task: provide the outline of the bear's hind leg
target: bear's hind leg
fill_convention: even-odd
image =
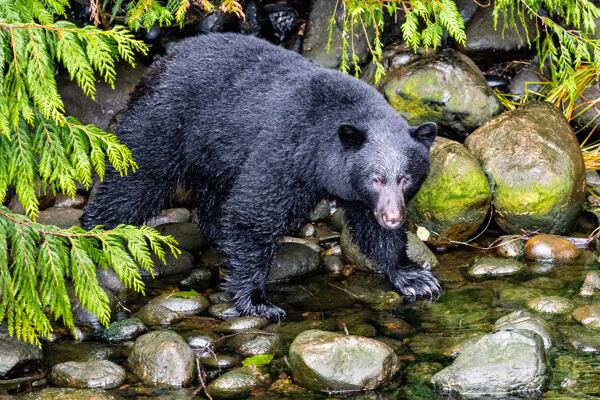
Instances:
[[[414,301],[418,298],[427,298],[431,300],[437,299],[441,292],[441,287],[437,279],[429,270],[424,269],[410,261],[406,253],[407,238],[404,228],[389,230],[382,228],[377,222],[370,209],[361,204],[353,202],[342,202],[341,205],[344,211],[351,235],[356,244],[360,247],[362,252],[379,266],[388,279],[395,290],[402,294],[407,301]]]
[[[192,184],[192,193],[196,216],[198,221],[198,229],[211,245],[216,244],[221,232],[219,225],[222,212],[222,208],[229,192],[229,186],[221,182],[221,186],[216,184],[207,177],[195,177]]]
[[[176,188],[177,180],[170,180],[156,174],[147,173],[143,168],[126,176],[120,176],[113,168],[108,168],[103,181],[95,189],[91,201],[84,209],[84,214],[81,219],[81,226],[86,229],[90,229],[97,225],[102,225],[109,230],[119,224],[141,225],[150,218],[157,215],[168,204]]]

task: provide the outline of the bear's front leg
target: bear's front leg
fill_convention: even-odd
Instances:
[[[407,301],[414,301],[418,298],[427,298],[431,300],[437,299],[441,293],[441,287],[437,279],[429,270],[424,269],[410,261],[406,253],[407,238],[404,228],[393,230],[385,229],[379,225],[373,215],[372,210],[362,204],[354,202],[342,202],[341,205],[344,210],[352,238],[366,256],[375,262],[388,279],[395,290],[402,294]]]
[[[262,316],[272,320],[281,320],[285,315],[285,311],[267,300],[265,289],[267,277],[277,249],[279,238],[285,234],[290,226],[291,220],[306,208],[311,207],[304,197],[286,177],[272,177],[267,174],[260,174],[254,172],[240,175],[233,186],[222,210],[220,225],[221,232],[216,244],[223,256],[226,275],[225,289],[234,295],[234,303],[239,312],[245,314]]]

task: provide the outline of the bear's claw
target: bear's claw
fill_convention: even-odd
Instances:
[[[427,298],[431,301],[435,301],[440,297],[442,289],[437,279],[431,272],[416,265],[409,265],[409,266],[397,269],[388,274],[388,277],[395,290],[402,294],[404,298],[407,302],[413,302],[418,298]]]
[[[251,298],[238,298],[234,303],[236,308],[241,314],[246,315],[261,316],[271,321],[275,321],[279,322],[285,318],[286,314],[284,310],[265,299],[263,299],[259,302],[253,302]]]

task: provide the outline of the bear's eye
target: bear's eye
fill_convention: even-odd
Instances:
[[[378,185],[385,184],[385,179],[383,177],[379,176],[376,176],[372,178],[372,183]]]
[[[403,175],[398,175],[396,181],[398,185],[403,184],[407,184],[409,182],[409,178]]]

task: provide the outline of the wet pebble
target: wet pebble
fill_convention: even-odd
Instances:
[[[545,234],[541,234],[532,237],[525,243],[525,257],[531,260],[547,262],[565,263],[572,262],[579,257],[580,252],[574,244],[568,240],[555,235]]]
[[[191,383],[195,375],[195,356],[193,351],[181,336],[171,331],[153,331],[137,338],[128,359],[128,364],[132,372],[144,383],[150,385],[170,387],[180,387]]]
[[[508,235],[504,236],[500,236],[498,239],[499,243],[496,249],[497,254],[501,257],[512,258],[519,258],[524,256],[525,242],[512,235]]]
[[[207,331],[205,332],[195,332],[186,337],[186,340],[189,346],[194,349],[205,350],[211,349],[218,338],[216,334]]]
[[[147,326],[138,318],[127,319],[113,322],[108,327],[102,334],[103,339],[109,343],[120,343],[134,339],[147,331]]]
[[[154,277],[183,276],[189,274],[193,268],[194,264],[194,257],[189,252],[182,248],[181,253],[176,257],[169,252],[166,252],[165,257],[166,264],[155,257],[154,258],[155,263],[154,270]],[[148,277],[151,275],[147,272],[141,270],[142,275]]]
[[[351,326],[347,329],[349,334],[359,336],[367,337],[372,338],[377,336],[377,329],[372,325],[368,323],[360,323]]]
[[[264,328],[268,323],[267,319],[261,317],[246,315],[247,316],[238,317],[227,320],[217,326],[215,330],[219,332],[226,333],[235,333],[248,330]]]
[[[301,277],[314,272],[318,270],[320,266],[320,259],[318,253],[309,247],[298,243],[282,243],[274,260],[267,279],[269,283],[290,281],[292,279]]]
[[[542,338],[545,348],[548,349],[553,346],[553,340],[552,331],[549,325],[542,319],[524,310],[518,310],[497,320],[494,327],[497,330],[508,330],[512,329],[529,331],[538,335]]]
[[[240,357],[224,354],[214,353],[210,353],[204,355],[200,357],[200,361],[203,365],[211,368],[228,369],[236,366],[240,364]]]
[[[440,263],[437,257],[431,249],[414,233],[409,231],[407,234],[407,254],[409,259],[422,267],[426,269],[436,269],[440,267]]]
[[[562,332],[565,338],[564,340],[566,344],[582,354],[600,354],[600,336],[594,332],[591,332],[581,327],[569,327]]]
[[[235,318],[241,316],[240,312],[236,309],[233,303],[218,303],[220,304],[215,304],[209,307],[208,312],[213,316],[220,319],[226,319],[224,320]]]
[[[514,287],[510,287],[500,290],[498,297],[495,301],[495,305],[497,305],[510,308],[514,308],[523,306],[527,300],[543,296],[544,292],[538,289],[522,286],[516,286]]]
[[[327,219],[330,215],[331,211],[331,206],[330,202],[326,200],[321,200],[309,214],[309,221],[316,221],[323,220]]]
[[[571,301],[563,297],[557,296],[544,296],[531,299],[526,302],[526,306],[530,309],[537,312],[541,313],[552,314],[564,314],[569,312],[573,309],[573,305]]]
[[[150,300],[147,304],[140,309],[136,315],[140,319],[149,326],[158,325],[166,325],[171,324],[180,320],[187,316],[196,315],[208,308],[209,302],[203,295],[197,294],[193,297],[182,297],[176,293],[166,293]]]
[[[216,379],[209,384],[207,389],[210,396],[216,399],[230,400],[239,400],[247,398],[251,394],[253,390],[263,387],[268,387],[272,383],[269,375],[262,367],[250,366],[237,368],[227,372]]]
[[[213,278],[213,274],[211,270],[206,268],[201,268],[192,270],[190,274],[179,282],[184,287],[189,287],[196,288],[200,287],[204,289],[209,287]]]
[[[116,388],[124,382],[126,377],[126,372],[124,368],[108,360],[98,360],[100,361],[76,362],[69,362],[58,364],[53,367],[49,376],[51,383],[57,386],[83,389],[90,388],[109,389]]]
[[[594,295],[600,292],[600,271],[589,271],[586,275],[582,286],[580,290],[579,295],[583,297],[589,297]]]
[[[289,349],[289,359],[295,383],[311,389],[322,391],[338,391],[372,389],[379,387],[390,380],[395,374],[398,368],[398,360],[396,355],[390,347],[379,341],[358,336],[351,336],[316,330],[310,330],[302,333],[295,338]]]
[[[600,330],[600,304],[592,304],[584,306],[578,308],[573,311],[572,316],[576,321],[589,328],[596,330]]]
[[[475,262],[468,272],[471,277],[480,278],[488,278],[508,276],[514,275],[519,273],[526,269],[526,266],[522,263],[512,259],[508,259],[491,257],[484,257]]]
[[[275,333],[265,332],[256,332],[242,333],[234,336],[230,342],[230,345],[234,352],[242,356],[247,357],[262,354],[275,354],[281,343],[281,336]]]

